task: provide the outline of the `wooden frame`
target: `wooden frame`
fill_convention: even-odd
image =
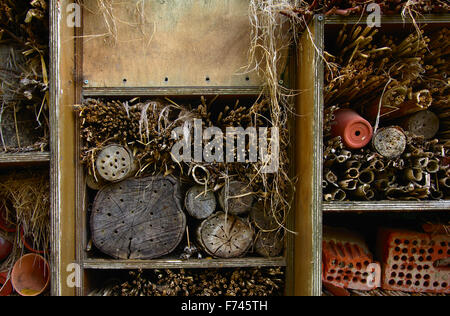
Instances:
[[[83,73],[84,57],[83,28],[70,29],[64,22],[67,16],[64,8],[70,1],[62,1],[51,8],[54,15],[53,56],[55,63],[54,91],[59,91],[53,96],[57,107],[55,115],[60,121],[53,128],[56,134],[54,161],[52,165],[56,171],[54,203],[59,211],[55,213],[54,247],[59,251],[55,257],[55,274],[59,281],[53,292],[56,295],[86,295],[88,289],[95,280],[89,280],[94,270],[96,275],[102,271],[140,269],[187,268],[192,269],[203,268],[225,268],[281,266],[286,268],[286,294],[291,295],[293,291],[294,254],[292,250],[294,239],[292,235],[286,238],[286,251],[284,256],[273,258],[242,258],[227,260],[203,260],[183,261],[171,258],[137,261],[106,259],[87,256],[85,250],[87,243],[87,222],[86,213],[87,207],[86,186],[84,170],[78,159],[80,147],[79,130],[79,122],[71,105],[80,103],[84,98],[97,97],[155,97],[170,96],[178,98],[201,96],[252,97],[256,98],[262,93],[262,87],[253,85],[251,81],[243,85],[241,81],[226,85],[216,85],[192,86],[191,82],[186,85],[141,87],[137,86],[118,86],[100,87],[88,82]],[[75,262],[79,268],[79,277],[76,289],[68,286],[66,280],[71,277],[73,271],[66,271],[67,265]],[[289,230],[295,231],[293,219],[295,215],[293,209],[291,218],[287,224]]]

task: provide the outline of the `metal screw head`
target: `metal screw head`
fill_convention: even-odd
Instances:
[[[87,85],[89,84],[89,80],[84,80],[84,84]]]
[[[318,21],[323,21],[324,19],[323,15],[319,15],[318,17]]]

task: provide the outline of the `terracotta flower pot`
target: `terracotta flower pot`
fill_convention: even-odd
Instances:
[[[370,123],[353,110],[347,109],[338,110],[335,114],[335,119],[332,124],[331,133],[333,137],[341,136],[344,144],[347,148],[352,149],[357,149],[362,148],[369,144],[372,138],[373,134],[373,129]]]
[[[12,251],[13,245],[11,242],[0,236],[0,261],[2,261],[8,257]]]
[[[14,266],[11,275],[11,281],[16,292],[22,296],[37,296],[43,293],[48,288],[50,280],[50,271],[48,263],[43,257],[37,254],[27,254],[19,259]]]
[[[0,275],[0,297],[3,296],[8,296],[12,294],[13,290],[13,289],[10,278],[9,280],[8,277],[8,272],[1,272]]]
[[[16,226],[11,224],[6,221],[5,211],[4,207],[0,208],[0,229],[4,231],[9,233],[13,233],[17,231],[17,230]]]
[[[30,251],[31,252],[39,254],[45,254],[45,251],[41,250],[37,250],[32,247],[34,246],[31,246],[31,242],[27,241],[27,239],[24,235],[24,232],[22,226],[20,229],[20,234],[21,240],[26,249]]]

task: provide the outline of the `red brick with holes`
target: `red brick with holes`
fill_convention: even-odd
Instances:
[[[359,290],[372,290],[380,286],[380,279],[381,273],[379,264],[373,261],[373,256],[369,251],[363,239],[356,235],[347,231],[336,229],[325,228],[322,254],[323,256],[323,281],[325,285],[330,284],[335,287]]]
[[[442,234],[436,235],[403,230],[381,229],[378,234],[377,248],[378,256],[382,262],[382,288],[388,290],[396,290],[408,292],[445,293],[450,293],[450,273],[449,266],[450,250],[449,245],[450,241],[450,237]]]

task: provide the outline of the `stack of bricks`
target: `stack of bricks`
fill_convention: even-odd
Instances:
[[[378,236],[377,245],[378,256],[382,261],[382,289],[409,292],[442,293],[450,294],[450,236],[446,234],[438,234],[422,233],[403,230],[384,229],[380,229]]]
[[[323,248],[322,252],[323,258],[323,270],[322,277],[324,286],[337,295],[345,295],[346,291],[341,289],[351,289],[369,291],[374,289],[380,286],[380,280],[381,272],[379,263],[374,262],[373,257],[363,239],[359,236],[346,230],[326,227],[324,229]]]

